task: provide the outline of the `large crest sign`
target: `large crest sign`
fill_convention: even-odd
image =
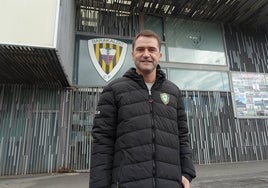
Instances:
[[[107,82],[118,72],[122,65],[124,61],[126,54],[127,48],[127,44],[121,41],[115,40],[116,39],[104,38],[98,38],[94,39],[88,40],[88,47],[90,56],[93,63],[96,69],[103,79]]]

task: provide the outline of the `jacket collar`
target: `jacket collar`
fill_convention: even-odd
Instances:
[[[122,76],[127,77],[135,81],[143,81],[143,77],[142,76],[137,74],[136,70],[137,69],[133,67],[131,68]],[[158,63],[156,70],[156,83],[161,83],[166,79],[166,75],[165,74],[161,69],[160,65]]]

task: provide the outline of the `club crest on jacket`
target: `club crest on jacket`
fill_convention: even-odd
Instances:
[[[107,38],[97,38],[89,40],[88,41],[88,48],[90,57],[97,71],[103,79],[107,82],[112,79],[117,72],[118,72],[122,65],[124,61],[126,54],[127,48],[127,44],[121,41],[113,39]]]
[[[161,93],[160,96],[161,99],[164,104],[167,105],[168,104],[170,99],[170,95],[166,93]]]

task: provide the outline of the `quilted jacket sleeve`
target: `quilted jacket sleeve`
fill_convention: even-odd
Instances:
[[[113,161],[114,148],[114,144],[116,128],[117,111],[112,90],[108,85],[103,91],[100,97],[95,116],[94,123],[92,131],[93,139],[93,143],[91,157],[91,162],[90,179],[89,183],[91,188],[103,188],[111,186],[112,165]]]
[[[178,105],[178,120],[180,147],[180,159],[181,163],[182,175],[188,179],[190,181],[197,176],[196,175],[195,169],[193,164],[192,155],[192,151],[190,147],[189,140],[189,133],[187,123],[187,119],[183,102],[181,95],[179,98]]]

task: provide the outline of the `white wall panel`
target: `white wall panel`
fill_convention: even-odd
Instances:
[[[1,26],[0,35],[0,44],[10,44],[30,46],[52,47],[54,48],[56,44],[56,32],[58,23],[57,23],[59,7],[59,0],[0,0],[0,22]]]

